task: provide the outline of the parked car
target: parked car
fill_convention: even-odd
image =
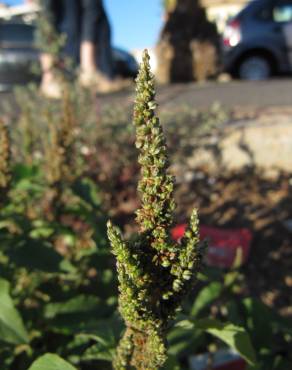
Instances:
[[[229,72],[234,76],[242,79],[253,80],[265,79],[276,73],[292,73],[292,0],[254,0],[249,3],[240,13],[228,22],[223,35],[223,63],[225,71]]]
[[[35,28],[32,24],[28,24],[17,21],[0,21],[0,89],[6,89],[16,84],[24,84],[31,81],[37,81],[39,77],[33,73],[33,65],[38,63],[40,51],[35,48]],[[114,47],[112,51],[113,53],[114,65],[115,73],[122,77],[130,78],[135,77],[138,71],[138,65],[134,57],[129,53],[121,49]]]

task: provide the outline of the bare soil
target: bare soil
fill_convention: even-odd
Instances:
[[[177,197],[180,201],[179,206],[180,219],[184,222],[185,212],[189,212],[194,203],[199,208],[201,221],[205,225],[233,228],[247,227],[252,233],[253,237],[249,259],[243,269],[246,277],[250,295],[260,298],[266,304],[277,309],[283,316],[292,316],[292,297],[291,293],[292,283],[292,198],[292,175],[284,173],[274,180],[263,179],[260,174],[252,170],[247,170],[240,173],[228,174],[215,178],[201,171],[199,177],[188,184],[182,184],[178,190]]]

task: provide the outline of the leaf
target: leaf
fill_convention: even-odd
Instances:
[[[60,263],[59,268],[60,266],[60,270],[67,273],[72,274],[75,276],[77,276],[78,270],[78,268],[72,264],[69,260],[65,259],[63,259]]]
[[[82,357],[83,361],[101,360],[105,361],[112,362],[114,357],[115,349],[114,347],[107,347],[101,344],[102,343],[97,343],[86,350]]]
[[[63,257],[54,250],[51,245],[42,241],[38,240],[30,239],[26,239],[28,240],[23,240],[15,246],[10,248],[7,253],[11,261],[19,267],[24,267],[31,270],[39,270],[47,272],[60,272],[60,264],[63,259]]]
[[[198,294],[196,299],[192,307],[191,312],[191,316],[197,316],[201,310],[202,310],[212,302],[219,297],[223,289],[223,287],[221,283],[217,282],[212,282],[207,286],[202,289]]]
[[[195,325],[194,324],[192,321],[185,319],[186,320],[182,320],[176,323],[175,327],[178,327],[186,330],[190,330],[194,328]]]
[[[53,354],[47,353],[36,360],[31,366],[28,370],[77,370],[77,369],[57,355]]]
[[[118,317],[117,319],[108,319],[100,320],[99,324],[97,322],[94,329],[91,325],[90,331],[82,333],[78,333],[74,338],[70,345],[70,350],[75,353],[81,350],[80,357],[81,355],[83,361],[101,360],[111,362],[113,359],[116,348],[118,344],[123,326],[121,321]]]
[[[191,330],[186,328],[184,323],[181,328],[176,326],[168,333],[167,340],[169,345],[169,349],[168,351],[169,355],[172,355],[177,358],[182,357],[187,357],[195,352],[199,350],[199,348],[205,345],[205,333],[201,330],[197,330],[194,326]]]
[[[94,334],[104,339],[108,332],[114,328],[113,332],[118,332],[119,336],[122,329],[122,324],[114,317],[110,319],[102,318],[105,314],[109,315],[113,310],[113,309],[104,305],[106,307],[100,306],[97,310],[89,312],[81,312],[62,314],[58,315],[52,319],[50,326],[51,330],[55,332],[61,333],[65,335],[79,334],[81,333]]]
[[[31,166],[23,164],[17,164],[13,167],[12,172],[13,170],[13,177],[15,182],[18,182],[25,179],[31,179],[37,177],[39,174],[39,168],[36,166]]]
[[[37,227],[32,230],[29,235],[32,239],[47,238],[49,238],[52,234],[53,236],[54,231],[53,227],[48,226],[44,225],[44,226]]]
[[[77,337],[86,338],[91,341],[95,341],[96,343],[86,350],[83,356],[83,360],[87,361],[94,360],[102,360],[112,362],[116,348],[120,337],[121,328],[122,327],[118,328],[120,323],[118,322],[115,324],[114,320],[106,320],[100,322],[100,325],[95,328],[94,334],[90,334],[86,333],[77,335],[79,336]]]
[[[87,313],[100,310],[100,303],[101,303],[99,298],[95,296],[85,295],[78,295],[64,302],[52,303],[47,304],[45,308],[45,318],[53,318],[58,315],[63,314],[68,314],[84,312]]]
[[[195,326],[196,328],[201,329],[218,338],[228,345],[230,348],[234,349],[251,365],[255,365],[256,361],[256,357],[255,352],[250,339],[249,335],[243,327],[237,326],[231,323],[222,323],[214,319],[202,319],[197,322]]]
[[[85,338],[91,341],[94,341],[100,344],[105,347],[115,347],[117,344],[118,339],[120,335],[120,330],[116,328],[113,327],[114,320],[108,319],[103,320],[105,321],[100,321],[98,325],[97,324],[93,332],[94,333],[82,333],[77,335],[78,337]]]
[[[170,355],[167,360],[163,368],[163,370],[181,370],[181,366],[176,357]]]
[[[9,283],[5,280],[0,278],[0,340],[13,344],[23,344],[28,342],[28,335],[23,323],[23,322],[19,313],[15,308],[12,300],[9,294]]]
[[[286,318],[281,317],[278,313],[258,300],[250,298],[243,299],[243,306],[241,310],[245,313],[247,327],[250,332],[255,348],[259,351],[265,348],[270,350],[275,337],[279,331],[283,336],[283,333],[289,333],[289,328],[291,334],[291,321]]]
[[[73,190],[75,193],[77,195],[84,201],[94,207],[99,207],[101,203],[100,192],[100,191],[97,186],[91,179],[87,178],[84,178],[81,180],[76,181],[73,185]]]
[[[36,165],[30,166],[22,164],[16,164],[12,170],[13,176],[14,185],[13,187],[15,190],[36,193],[34,194],[41,193],[43,190],[43,186],[39,183],[38,178],[40,175],[40,171],[39,167],[35,166]]]

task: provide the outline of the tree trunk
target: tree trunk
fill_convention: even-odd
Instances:
[[[204,80],[209,77],[216,74],[217,68],[218,35],[216,26],[207,20],[205,11],[200,5],[199,0],[173,0],[166,3],[166,18],[165,23],[160,36],[160,40],[157,46],[158,67],[157,76],[158,81],[162,83],[177,82],[185,82],[195,80]]]

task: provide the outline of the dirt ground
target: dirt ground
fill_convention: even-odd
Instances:
[[[263,302],[274,307],[285,316],[292,316],[292,240],[292,176],[288,174],[282,174],[275,180],[262,179],[260,174],[252,170],[229,174],[214,178],[203,171],[198,173],[197,179],[188,184],[183,184],[179,187],[177,197],[180,201],[179,210],[182,222],[186,210],[190,211],[190,207],[196,204],[200,211],[201,222],[206,225],[233,228],[247,227],[252,233],[253,237],[249,258],[243,269],[247,279],[249,294],[256,297],[260,297]]]
[[[247,279],[249,294],[256,297],[260,297],[263,302],[276,308],[282,315],[292,317],[292,173],[279,173],[276,177],[268,179],[255,167],[237,172],[226,173],[215,177],[203,170],[197,172],[194,179],[189,183],[179,184],[177,195],[179,201],[179,213],[183,219],[186,210],[190,211],[191,205],[195,204],[200,210],[201,222],[206,225],[233,228],[247,227],[252,233],[253,237],[249,259],[243,269]],[[290,106],[282,107],[253,108],[243,107],[234,109],[232,115],[234,120],[240,120],[251,119],[263,122],[274,116],[277,120],[292,117]]]

